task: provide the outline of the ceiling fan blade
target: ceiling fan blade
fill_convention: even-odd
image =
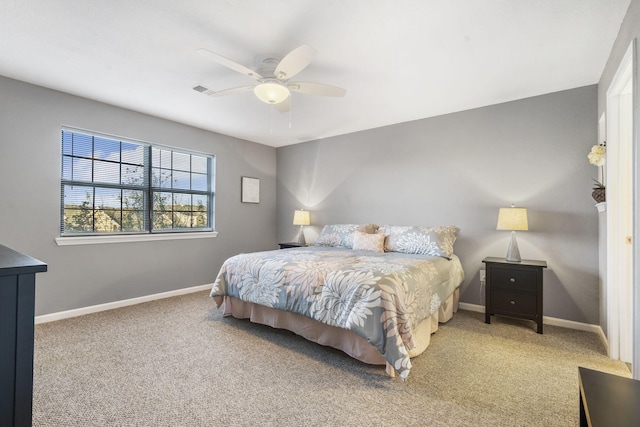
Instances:
[[[226,67],[230,69],[241,73],[251,78],[258,80],[264,78],[256,72],[238,63],[208,50],[200,48],[196,50],[196,52],[213,60]]]
[[[316,54],[317,51],[309,45],[303,44],[290,52],[281,60],[274,71],[274,75],[281,80],[287,80],[291,78],[308,66]]]
[[[346,93],[346,89],[330,85],[320,83],[306,82],[292,82],[288,84],[288,88],[292,91],[307,94],[323,96],[336,97],[343,97]]]
[[[209,96],[216,97],[230,95],[240,93],[248,92],[253,90],[255,86],[245,86],[233,88],[228,89],[219,91],[214,91],[203,86],[199,85],[192,88],[197,91],[205,94]]]
[[[291,97],[289,96],[283,101],[274,105],[274,106],[279,112],[284,113],[289,112],[291,107]]]

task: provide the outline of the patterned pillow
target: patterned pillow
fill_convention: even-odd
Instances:
[[[370,234],[359,231],[355,231],[353,241],[353,250],[358,250],[376,252],[380,253],[384,252],[384,248],[385,236],[383,232],[381,233]]]
[[[325,225],[322,229],[314,245],[319,246],[325,246],[340,247],[353,248],[353,239],[355,231],[361,231],[369,234],[374,233],[378,230],[378,226],[374,224],[337,224],[333,225]]]
[[[421,226],[393,226],[385,225],[384,228],[386,237],[385,246],[385,251],[399,252],[413,254],[420,254],[444,257],[451,260],[453,253],[453,246],[457,236],[459,229],[454,226],[425,227]]]

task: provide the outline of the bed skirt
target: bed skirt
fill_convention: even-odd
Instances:
[[[356,359],[368,364],[387,365],[387,372],[392,375],[385,360],[375,347],[371,345],[368,341],[351,331],[322,323],[318,321],[297,314],[243,301],[233,297],[225,296],[223,316],[232,316],[239,319],[248,319],[252,322],[266,325],[280,329],[285,329],[316,343],[338,349]],[[413,331],[413,336],[416,347],[409,351],[409,356],[414,357],[425,351],[429,344],[431,335],[438,330],[438,324],[450,320],[458,309],[459,295],[459,287],[454,292],[441,306],[438,311],[428,318],[423,320]]]

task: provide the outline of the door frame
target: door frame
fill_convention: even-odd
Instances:
[[[633,263],[634,267],[633,284],[633,351],[632,372],[633,378],[640,379],[640,249],[637,247],[640,242],[640,197],[637,192],[640,191],[640,173],[639,169],[640,163],[640,86],[639,75],[640,71],[638,62],[640,55],[640,44],[637,39],[633,39],[631,45],[633,50],[632,61],[632,81],[633,87],[632,91],[633,115],[633,143],[632,141],[634,195],[633,206],[634,211],[633,218]]]

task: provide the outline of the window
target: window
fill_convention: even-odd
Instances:
[[[146,143],[65,128],[62,132],[61,236],[211,231],[213,228],[213,156]]]

